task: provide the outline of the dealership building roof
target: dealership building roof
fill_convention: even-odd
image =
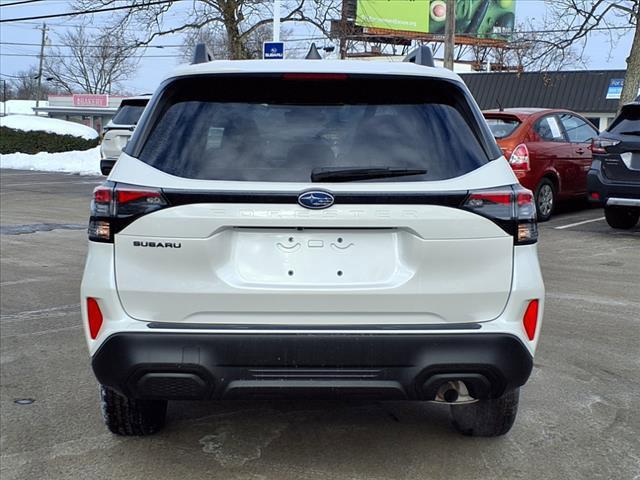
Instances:
[[[619,99],[611,97],[609,88],[612,80],[624,79],[625,70],[584,70],[580,71],[531,72],[501,72],[460,74],[474,96],[480,107],[484,109],[519,107],[561,108],[586,113],[616,113]]]

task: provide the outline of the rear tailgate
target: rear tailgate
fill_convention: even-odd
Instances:
[[[422,77],[431,70],[406,66],[409,76],[322,73],[226,74],[176,78],[161,88],[110,177],[113,181],[164,189],[168,207],[142,216],[115,235],[117,288],[124,308],[132,317],[146,321],[227,324],[451,324],[491,320],[501,313],[509,297],[512,273],[513,238],[490,219],[458,208],[469,190],[516,184],[512,171],[501,156],[470,94],[459,80]],[[335,204],[321,211],[298,205],[298,195],[315,187],[335,193]],[[405,175],[349,180],[348,172],[405,171]],[[318,171],[336,173],[330,180],[316,181]]]
[[[507,302],[511,284],[513,238],[489,220],[464,210],[437,205],[350,205],[312,212],[297,205],[231,204],[192,204],[167,209],[142,217],[115,237],[117,286],[123,306],[131,317],[145,321],[238,324],[270,323],[277,324],[422,324],[474,322],[490,320],[498,316]]]

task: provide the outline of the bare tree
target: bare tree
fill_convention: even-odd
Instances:
[[[637,95],[640,85],[640,0],[547,0],[549,10],[544,22],[548,31],[531,41],[535,48],[531,50],[531,60],[544,68],[554,61],[564,62],[571,49],[577,46],[584,48],[588,35],[595,31],[602,30],[608,34],[611,48],[615,47],[621,36],[628,32],[628,28],[634,28],[635,32],[631,50],[627,59],[627,69],[622,94],[620,100],[621,105],[630,101]]]
[[[7,89],[7,98],[31,100],[36,98],[38,73],[37,67],[33,66],[27,70],[22,71],[15,73],[8,82]],[[44,81],[42,83],[42,92],[45,96],[49,94],[59,93],[59,90],[48,82]]]
[[[225,37],[225,46],[221,51],[228,51],[228,58],[235,59],[252,58],[255,40],[266,27],[273,24],[272,0],[193,0],[189,2],[176,1],[151,6],[146,0],[131,0],[131,8],[113,22],[123,28],[127,28],[136,32],[137,45],[147,45],[159,36],[181,32],[190,33],[205,28],[209,31]],[[281,23],[305,23],[314,26],[322,35],[329,36],[329,19],[339,17],[341,0],[282,0]],[[118,0],[75,0],[75,7],[80,10],[90,10],[118,4]],[[176,22],[175,17],[181,18]]]
[[[58,48],[51,49],[46,57],[45,64],[45,76],[56,86],[69,93],[81,92],[98,94],[109,93],[119,87],[119,83],[129,77],[135,72],[139,60],[134,43],[124,35],[122,29],[101,29],[97,35],[90,35],[84,27],[80,26],[61,35],[57,41],[67,48],[62,49]]]
[[[208,47],[214,59],[227,59],[231,58],[231,50],[223,26],[218,24],[211,24],[197,30],[188,31],[185,35],[184,47],[183,52],[186,61],[190,61],[192,57],[194,47],[198,43],[205,43]],[[247,59],[256,59],[261,58],[262,54],[263,42],[271,40],[273,31],[272,25],[268,24],[255,30],[245,39],[244,48]],[[281,40],[286,40],[291,34],[290,30],[286,29],[282,29],[280,36]]]

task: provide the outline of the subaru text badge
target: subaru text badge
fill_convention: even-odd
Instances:
[[[308,191],[299,195],[298,199],[298,203],[302,206],[306,208],[313,209],[322,209],[327,208],[333,205],[334,201],[334,196],[328,192],[322,191]]]

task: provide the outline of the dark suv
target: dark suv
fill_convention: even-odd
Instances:
[[[604,206],[606,220],[611,227],[621,229],[630,229],[636,225],[640,216],[640,95],[635,101],[624,106],[607,130],[592,142],[593,161],[588,176],[588,185],[589,199],[593,202]]]

